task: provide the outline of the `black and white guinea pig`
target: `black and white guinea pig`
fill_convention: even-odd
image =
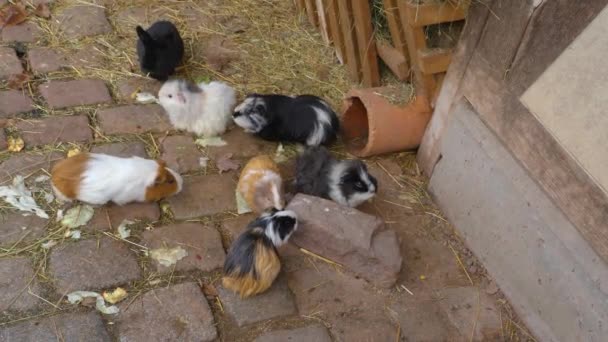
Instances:
[[[339,128],[339,121],[337,115],[323,99],[310,95],[302,95],[293,97],[282,95],[268,95],[252,94],[247,96],[245,100],[235,108],[233,115],[234,122],[246,131],[267,140],[300,143],[310,146],[327,145],[335,141]]]
[[[376,178],[369,174],[366,164],[360,160],[338,160],[332,156],[328,150],[322,146],[309,148],[299,155],[296,161],[296,175],[295,184],[296,192],[329,199],[346,206],[356,207],[375,196],[378,186]]]
[[[263,292],[270,288],[280,271],[281,265],[277,248],[286,243],[292,234],[296,231],[298,224],[297,216],[293,211],[272,209],[265,212],[247,226],[246,231],[239,236],[231,245],[223,269],[224,275],[222,281],[223,286],[239,294],[241,298],[246,298]]]
[[[169,76],[173,74],[183,59],[184,51],[184,44],[179,32],[173,23],[166,21],[157,21],[146,30],[139,26],[135,27],[139,38],[137,42],[137,51],[142,72],[149,73],[151,77],[160,81],[166,81]]]

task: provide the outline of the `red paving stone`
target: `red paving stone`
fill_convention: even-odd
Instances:
[[[35,73],[39,74],[51,72],[59,70],[68,66],[68,58],[58,51],[48,48],[33,48],[28,51],[28,58],[30,65],[31,70]]]
[[[125,284],[140,278],[141,273],[135,257],[126,243],[120,242],[108,237],[104,237],[99,240],[85,240],[72,243],[68,242],[52,248],[49,259],[49,273],[60,293],[65,294],[79,290],[99,290]]]
[[[20,212],[9,212],[0,215],[0,246],[9,246],[15,243],[20,242],[26,243],[37,240],[45,234],[48,220],[40,218],[35,215],[25,216]]]
[[[48,117],[41,119],[36,119],[18,122],[15,126],[20,133],[27,146],[34,146],[58,143],[59,142],[85,142],[91,140],[93,137],[91,129],[89,127],[89,122],[87,117],[83,115],[74,116]]]
[[[161,265],[156,260],[151,260],[151,264],[159,272],[188,271],[197,269],[205,272],[223,268],[225,254],[219,232],[214,227],[208,227],[195,223],[181,223],[160,227],[150,231],[145,231],[142,235],[142,244],[150,249],[165,248],[172,248],[181,247],[189,254],[174,265],[169,267]]]
[[[215,214],[227,211],[236,211],[235,188],[236,183],[230,174],[218,175],[194,176],[184,178],[184,182],[183,189],[181,193],[169,198],[168,202],[176,219],[189,219],[197,217]]]
[[[2,41],[7,43],[14,42],[21,42],[30,43],[34,42],[39,39],[41,33],[39,27],[34,23],[29,21],[15,26],[8,26],[2,30]]]
[[[104,133],[109,135],[118,134],[139,134],[147,132],[163,132],[173,129],[161,106],[155,105],[128,105],[124,106],[111,108],[101,110],[97,113],[97,117],[100,123],[101,128]]]
[[[6,91],[0,91],[0,118],[7,118],[15,115],[21,113],[28,112],[34,109],[33,105],[33,101],[25,94],[21,91],[15,90],[8,90]]]
[[[119,341],[214,341],[218,336],[214,321],[214,317],[207,302],[198,285],[194,283],[184,283],[177,285],[151,290],[141,296],[132,303],[125,303],[120,305],[121,312],[117,314],[115,319],[118,337]]]
[[[21,341],[73,341],[104,342],[111,341],[110,336],[106,330],[100,315],[92,311],[87,312],[78,312],[62,314],[43,318],[36,319],[8,326],[0,327],[0,341],[14,342]]]
[[[144,158],[148,157],[145,149],[145,145],[141,142],[131,142],[127,143],[114,143],[95,146],[91,148],[91,153],[98,153],[107,154],[119,157],[127,158],[129,157],[136,156]]]
[[[211,159],[216,160],[221,156],[230,153],[232,154],[234,158],[242,159],[246,159],[266,153],[275,153],[277,146],[277,144],[265,141],[261,139],[257,138],[250,134],[245,133],[240,127],[233,127],[230,131],[223,135],[222,134],[222,139],[228,143],[224,146],[212,146],[206,147],[206,153]]]
[[[162,85],[163,84],[153,79],[137,77],[133,78],[126,79],[119,81],[117,85],[118,89],[118,96],[123,100],[129,102],[135,102],[133,95],[138,92],[147,92],[157,96],[159,90]]]
[[[0,80],[4,80],[9,78],[10,76],[20,74],[23,72],[23,68],[19,59],[16,54],[15,50],[9,47],[0,47]]]
[[[318,323],[310,326],[288,330],[280,330],[267,333],[255,339],[254,342],[282,342],[286,341],[293,342],[332,342],[331,338],[326,328]]]
[[[12,311],[19,310],[31,310],[43,303],[35,295],[40,296],[41,289],[35,275],[31,260],[24,257],[6,258],[0,259],[0,313],[8,310]]]
[[[39,86],[39,90],[49,106],[54,109],[70,107],[75,106],[90,105],[113,102],[105,83],[101,80],[89,79],[81,79],[83,80],[61,81],[50,81]]]
[[[248,224],[254,220],[255,220],[256,216],[254,213],[250,213],[246,214],[243,214],[236,217],[225,219],[222,223],[222,228],[229,236],[230,241],[234,241],[241,234],[245,231]]]
[[[54,164],[64,158],[59,152],[53,152],[47,155],[24,153],[14,155],[0,163],[0,184],[10,181],[14,176],[19,175],[26,176],[35,174],[37,170],[41,170],[43,169],[49,172]]]
[[[161,140],[161,148],[162,152],[161,159],[165,160],[170,168],[180,173],[186,173],[198,170],[202,168],[200,164],[200,159],[203,155],[194,143],[194,139],[190,136],[170,136]]]
[[[125,220],[137,222],[138,221],[153,222],[158,220],[161,214],[160,209],[157,203],[131,203],[123,206],[111,205],[101,207],[96,209],[93,217],[83,230],[92,231],[113,231],[115,232],[119,225]]]
[[[0,127],[0,151],[1,151],[5,150],[8,146],[7,137],[5,133],[3,128]]]
[[[56,19],[59,23],[59,29],[68,40],[82,38],[87,36],[91,36],[109,33],[111,32],[111,26],[106,17],[105,9],[97,6],[82,5],[80,6],[76,6],[65,9],[56,15]]]

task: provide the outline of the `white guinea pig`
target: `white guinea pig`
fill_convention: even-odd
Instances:
[[[165,81],[158,94],[159,102],[167,113],[171,122],[176,129],[192,132],[200,136],[215,136],[223,134],[231,120],[232,115],[232,111],[236,103],[236,93],[233,88],[221,82],[201,83],[197,85],[186,80],[176,80]]]
[[[58,162],[53,168],[51,179],[53,189],[59,199],[65,201],[77,200],[94,205],[100,205],[111,202],[121,205],[131,202],[154,202],[178,193],[182,190],[183,181],[180,175],[166,166],[165,162],[136,157],[124,158],[102,154],[86,153],[81,153]]]

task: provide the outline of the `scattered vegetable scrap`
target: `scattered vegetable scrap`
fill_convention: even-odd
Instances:
[[[161,248],[149,251],[150,257],[154,259],[162,265],[168,267],[173,265],[188,255],[187,251],[182,248],[178,246],[174,248]]]

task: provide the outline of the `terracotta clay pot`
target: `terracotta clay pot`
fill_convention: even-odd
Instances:
[[[427,96],[419,95],[411,102],[403,107],[393,105],[383,96],[379,95],[384,88],[369,88],[367,89],[353,89],[346,96],[343,102],[343,110],[341,127],[343,138],[350,153],[358,157],[362,157],[417,148],[421,141],[427,125],[432,115],[432,111]]]

